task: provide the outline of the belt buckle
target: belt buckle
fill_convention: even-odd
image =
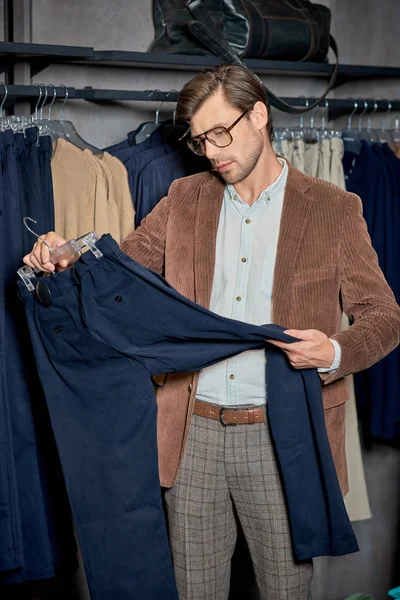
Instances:
[[[220,422],[224,427],[237,426],[237,423],[229,423],[225,421],[224,416],[224,410],[237,410],[234,408],[225,406],[221,406],[220,410],[219,417]]]

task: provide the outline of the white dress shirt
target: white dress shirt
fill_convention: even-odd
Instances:
[[[215,267],[210,306],[210,310],[222,316],[257,325],[272,323],[272,287],[281,215],[288,170],[288,166],[285,160],[279,159],[283,167],[276,181],[263,191],[255,203],[251,207],[241,199],[232,185],[226,186],[220,214],[217,236]],[[265,350],[250,350],[225,361],[204,369],[200,375],[196,397],[200,400],[223,405],[266,404],[265,357]],[[340,360],[340,346],[335,342],[335,359],[330,368],[320,370],[324,372],[337,370]]]

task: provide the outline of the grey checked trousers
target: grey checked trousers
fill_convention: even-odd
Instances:
[[[312,560],[296,564],[293,558],[288,520],[280,478],[267,423],[247,424],[224,428],[219,421],[193,415],[186,450],[176,484],[165,492],[172,555],[180,600],[228,600],[229,592],[231,560],[235,547],[237,532],[236,520],[233,509],[234,505],[247,541],[255,573],[260,600],[311,600]]]

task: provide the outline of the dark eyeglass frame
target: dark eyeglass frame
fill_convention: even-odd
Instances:
[[[188,147],[196,154],[200,155],[204,155],[206,153],[202,150],[199,154],[199,152],[195,150],[193,142],[200,142],[205,139],[215,146],[223,148],[229,146],[233,142],[233,138],[230,132],[249,111],[251,109],[247,109],[227,128],[223,126],[217,126],[210,129],[197,136],[190,138],[187,142]],[[217,129],[223,129],[227,133],[230,140],[228,143],[221,146],[217,144],[213,140],[209,139],[208,134]]]

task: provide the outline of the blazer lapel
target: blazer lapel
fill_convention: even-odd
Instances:
[[[274,274],[272,300],[273,322],[284,325],[290,284],[296,265],[303,238],[305,234],[313,200],[312,195],[309,191],[311,181],[299,171],[289,164],[289,168],[284,197],[278,242]]]
[[[211,175],[209,181],[205,183],[200,187],[197,201],[194,242],[195,297],[196,302],[209,309],[215,265],[216,239],[219,219],[224,193],[224,184],[215,176]]]

